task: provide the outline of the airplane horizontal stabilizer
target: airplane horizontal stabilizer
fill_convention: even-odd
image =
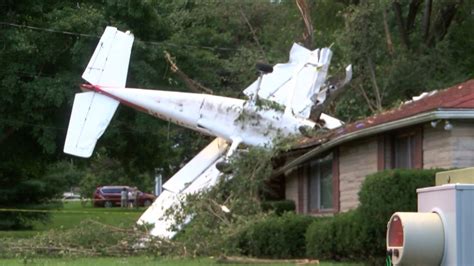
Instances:
[[[64,152],[73,155],[86,158],[91,156],[97,141],[104,132],[110,122],[112,117],[116,110],[119,103],[118,101],[111,98],[95,92],[85,92],[81,93],[77,93],[75,97],[67,134],[64,148]]]

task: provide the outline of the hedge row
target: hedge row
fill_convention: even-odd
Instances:
[[[367,176],[359,193],[360,205],[357,209],[328,218],[317,218],[299,215],[292,213],[285,213],[281,217],[273,216],[265,220],[254,223],[247,227],[238,235],[237,246],[243,255],[272,258],[290,258],[307,257],[330,260],[354,260],[373,261],[385,257],[385,241],[386,225],[391,215],[397,211],[416,211],[417,205],[417,198],[416,189],[434,185],[435,175],[438,170],[388,170]]]
[[[385,242],[387,222],[393,213],[399,211],[417,211],[417,198],[416,189],[434,185],[435,175],[438,170],[388,170],[367,176],[359,193],[360,206],[355,210],[337,215],[330,219],[323,221],[317,221],[310,225],[306,235],[308,256],[320,259],[349,259],[370,260],[385,257]]]
[[[308,226],[314,221],[313,217],[302,215],[298,215],[293,212],[288,212],[278,216],[271,216],[265,220],[254,223],[242,230],[237,238],[237,246],[240,253],[248,256],[270,258],[300,258],[305,257],[306,253],[305,233]]]
[[[357,211],[351,211],[346,213],[338,215],[330,219],[318,220],[314,222],[308,227],[306,235],[306,248],[308,257],[313,258],[334,260],[347,259],[358,259],[359,256],[341,256],[341,254],[353,254],[355,251],[360,250],[360,224],[357,220]]]
[[[293,212],[297,209],[293,200],[281,200],[279,201],[265,201],[261,203],[262,210],[265,212],[272,211],[274,211],[276,215],[281,215],[286,212]]]

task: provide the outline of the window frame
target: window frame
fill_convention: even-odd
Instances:
[[[421,126],[418,126],[394,131],[379,135],[378,140],[378,145],[377,165],[378,171],[389,169],[396,169],[396,160],[397,156],[396,151],[397,140],[408,137],[410,151],[410,158],[409,167],[404,169],[423,169],[423,131]]]
[[[332,154],[331,172],[332,190],[332,207],[328,208],[320,209],[320,198],[321,196],[318,192],[318,201],[317,208],[311,208],[310,199],[311,201],[311,193],[312,193],[310,184],[311,180],[311,165],[315,162],[313,161],[307,163],[304,172],[305,179],[300,180],[300,189],[299,193],[300,197],[299,204],[301,207],[303,202],[304,202],[306,213],[313,214],[320,214],[335,213],[339,212],[339,208],[340,204],[339,199],[339,161],[338,150],[336,149],[331,152],[324,154],[324,156],[320,156],[317,160],[322,159]],[[299,212],[303,212],[303,208],[299,208]],[[318,186],[320,190],[320,181],[318,181]],[[303,187],[307,187],[306,188],[303,192]],[[303,186],[303,181],[305,185]]]

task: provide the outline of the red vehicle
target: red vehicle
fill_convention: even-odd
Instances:
[[[142,192],[131,187],[127,186],[101,186],[96,189],[93,195],[93,207],[104,207],[108,208],[116,206],[121,206],[121,193],[124,188],[127,190],[127,194],[130,190],[133,194],[133,192],[138,191],[137,198],[138,196],[138,206],[143,206],[147,207],[152,204],[156,197],[155,195]]]

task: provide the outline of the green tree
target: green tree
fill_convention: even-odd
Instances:
[[[89,38],[80,39],[75,36],[41,32],[4,24],[0,33],[0,41],[2,48],[0,52],[0,60],[6,67],[0,71],[0,86],[2,96],[0,100],[0,167],[1,207],[28,207],[49,202],[60,195],[67,184],[60,176],[46,174],[47,166],[62,156],[56,152],[62,146],[69,108],[74,90],[79,79],[74,73],[79,70],[78,63],[84,60],[85,50],[80,49]],[[0,13],[3,20],[16,24],[25,24],[48,28],[53,27],[57,30],[90,31],[99,19],[91,6],[76,10],[66,3],[54,1],[37,1],[33,3],[22,1],[6,1]],[[31,220],[38,219],[44,220],[48,215],[37,213],[12,213],[0,213],[1,228],[16,228],[28,226]]]
[[[105,27],[109,25],[133,32],[136,38],[132,52],[127,86],[167,90],[189,91],[185,82],[172,72],[164,56],[165,51],[171,54],[179,68],[192,79],[213,90],[215,94],[237,97],[256,77],[254,66],[256,61],[264,61],[272,64],[286,61],[291,43],[305,40],[302,34],[308,29],[296,4],[291,1],[272,3],[268,1],[146,1],[116,0],[100,1],[86,0],[74,2],[55,0],[21,1],[7,0],[0,3],[0,60],[4,66],[0,71],[0,155],[0,187],[13,191],[0,201],[1,206],[44,203],[55,197],[56,191],[49,191],[49,197],[30,188],[40,196],[16,203],[13,193],[19,193],[23,181],[37,186],[64,171],[67,177],[64,186],[70,186],[73,179],[69,171],[78,173],[82,170],[90,174],[102,155],[116,163],[119,170],[115,175],[123,176],[125,181],[145,189],[150,186],[154,168],[164,168],[166,177],[171,176],[199,150],[209,142],[209,138],[127,108],[119,108],[110,126],[95,148],[99,151],[92,160],[74,158],[64,154],[62,150],[74,94],[79,92],[80,77]],[[472,1],[363,1],[306,1],[312,23],[313,46],[331,46],[335,52],[330,72],[334,73],[349,62],[354,64],[354,80],[351,88],[329,112],[347,120],[352,120],[393,105],[422,91],[443,87],[471,77],[474,69],[472,48],[473,36]],[[426,19],[424,4],[432,3],[430,19]],[[430,21],[430,27],[426,27],[426,21]],[[63,161],[70,163],[71,169]]]
[[[46,169],[44,176],[49,179],[60,180],[64,183],[64,191],[70,191],[74,188],[78,186],[85,172],[72,162],[70,161],[57,161],[57,162],[49,164]]]
[[[376,112],[380,112],[422,92],[442,88],[465,80],[472,77],[472,68],[473,54],[467,50],[466,43],[472,43],[473,19],[470,13],[473,7],[472,2],[454,1],[397,1],[361,1],[357,4],[349,5],[344,12],[346,27],[340,32],[338,40],[340,43],[343,56],[354,65],[355,79],[351,82],[352,92],[347,93],[337,107],[337,113],[339,117],[351,120]],[[460,38],[459,34],[464,34],[465,38]]]

